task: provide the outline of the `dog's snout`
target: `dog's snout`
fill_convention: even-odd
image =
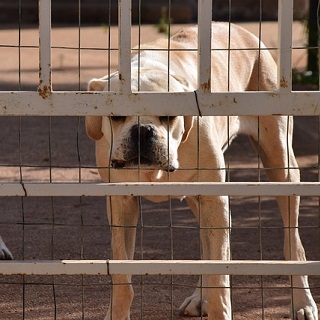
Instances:
[[[174,172],[178,168],[178,164],[168,151],[169,147],[166,143],[161,134],[153,124],[134,124],[130,129],[128,137],[124,140],[127,144],[127,148],[124,157],[127,166],[130,162],[133,165],[144,165],[152,167],[158,167],[169,172]],[[119,168],[122,163],[118,161],[114,166]]]
[[[146,146],[151,143],[151,141],[155,136],[154,129],[152,126],[148,125],[134,125],[131,130],[131,134],[133,141],[134,141],[141,146]]]
[[[130,138],[131,142],[131,146],[130,151],[128,154],[128,158],[133,159],[139,163],[157,163],[158,161],[156,158],[156,153],[155,153],[157,141],[157,137],[155,129],[152,125],[137,125],[132,126],[131,131],[131,136]]]

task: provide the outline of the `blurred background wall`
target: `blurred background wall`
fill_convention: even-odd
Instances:
[[[87,23],[89,24],[115,22],[117,21],[117,0],[52,0],[52,22],[61,24],[78,23],[80,13],[81,23]],[[229,20],[230,16],[232,21],[259,21],[261,13],[263,21],[277,19],[277,14],[278,0],[231,0],[231,10],[229,10],[229,1],[223,0],[213,0],[213,20]],[[37,23],[38,19],[38,0],[21,0],[21,7],[19,10],[19,1],[0,0],[0,23],[12,23],[16,24],[20,15],[22,23]],[[158,23],[162,15],[168,15],[168,10],[164,9],[168,6],[168,0],[132,0],[132,11],[133,23],[138,23],[139,12],[141,12],[141,23]],[[197,0],[171,0],[171,18],[174,23],[189,23],[196,22],[197,16]],[[294,0],[294,16],[298,19],[304,18],[307,14],[309,0]]]

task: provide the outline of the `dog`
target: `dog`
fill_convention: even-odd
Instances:
[[[165,181],[182,182],[225,182],[225,165],[223,153],[234,137],[240,134],[248,135],[259,152],[265,168],[277,168],[267,171],[270,180],[281,182],[300,182],[300,174],[292,147],[293,119],[286,116],[174,116],[101,116],[87,116],[85,121],[88,136],[95,141],[97,166],[102,180],[106,182],[161,182]],[[214,22],[212,26],[212,53],[211,88],[212,92],[230,91],[272,91],[277,89],[277,67],[270,53],[259,39],[241,27],[224,23]],[[133,53],[131,62],[132,74],[132,91],[166,91],[178,92],[193,91],[197,89],[197,27],[189,27],[181,30],[170,38],[170,56],[168,56],[168,40],[161,39],[141,46],[139,53]],[[187,196],[186,200],[199,222],[203,259],[224,260],[230,259],[230,247],[229,240],[230,224],[228,196]],[[204,276],[192,295],[183,302],[180,308],[181,314],[191,316],[208,315],[209,319],[232,319],[229,277],[225,275]],[[112,249],[113,259],[133,259],[134,253],[136,228],[138,217],[138,198],[133,196],[107,196],[107,213],[112,232]],[[284,225],[284,254],[286,259],[304,261],[305,255],[298,231],[299,196],[288,197],[277,197]],[[112,301],[105,319],[124,320],[130,319],[130,309],[134,294],[131,284],[131,275],[113,275]],[[292,318],[313,320],[318,319],[317,307],[310,292],[307,276],[292,276]],[[117,72],[108,77],[91,79],[88,86],[88,91],[119,91],[120,76]],[[145,198],[155,202],[167,200],[167,197],[154,196]],[[203,291],[199,290],[200,284],[204,287]],[[231,49],[228,53],[229,43]]]

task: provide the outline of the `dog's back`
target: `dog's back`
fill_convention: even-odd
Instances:
[[[212,53],[212,61],[211,88],[212,92],[231,91],[270,91],[276,89],[277,77],[277,68],[273,58],[262,42],[255,36],[242,27],[228,23],[218,22],[212,23],[212,39],[211,43]],[[197,27],[189,27],[179,31],[171,37],[170,41],[167,39],[159,39],[154,42],[142,45],[138,54],[140,55],[140,67],[149,68],[143,64],[146,61],[161,62],[164,71],[175,75],[178,67],[180,77],[188,79],[188,84],[187,88],[191,91],[197,89],[197,79],[196,68],[193,68],[189,65],[197,65],[198,61],[197,49],[198,45],[198,31]],[[147,59],[143,58],[147,55]]]

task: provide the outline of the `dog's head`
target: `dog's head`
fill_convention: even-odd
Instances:
[[[86,116],[86,126],[87,134],[94,140],[99,140],[105,137],[111,150],[106,150],[106,154],[112,167],[117,168],[122,168],[143,167],[161,169],[168,171],[174,171],[179,167],[178,156],[178,149],[180,144],[186,141],[193,124],[193,117],[173,116],[102,116]],[[147,91],[165,91],[161,83],[168,83],[167,74],[156,73],[154,77],[151,72],[142,73],[142,87],[140,84],[140,90]],[[116,91],[119,83],[118,73],[114,73],[110,78],[94,79],[90,81],[88,89],[91,91],[102,91],[110,89]],[[172,82],[174,91],[184,91],[184,84],[177,79],[173,77]]]

